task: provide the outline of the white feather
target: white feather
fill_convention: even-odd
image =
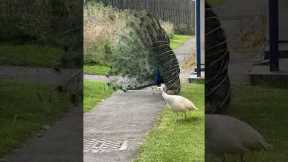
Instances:
[[[162,96],[165,101],[171,108],[174,112],[185,112],[189,111],[198,110],[198,109],[194,104],[193,102],[186,98],[178,95],[169,95],[163,90],[166,88],[165,85],[161,85],[160,89],[162,92]]]

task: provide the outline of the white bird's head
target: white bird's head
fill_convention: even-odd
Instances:
[[[161,84],[161,86],[160,87],[156,87],[162,92],[165,92],[166,90],[166,85],[165,84]]]

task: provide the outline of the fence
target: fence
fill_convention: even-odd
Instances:
[[[122,9],[126,9],[145,10],[151,13],[158,18],[164,21],[169,21],[175,25],[177,31],[181,33],[190,33],[194,32],[194,1],[192,0],[96,0],[96,1],[104,3],[106,5],[110,5],[116,8]]]

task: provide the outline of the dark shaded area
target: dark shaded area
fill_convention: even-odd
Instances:
[[[206,95],[206,112],[219,113],[222,114],[207,114],[206,119],[205,137],[206,159],[207,162],[216,162],[225,161],[234,162],[238,161],[247,162],[251,161],[256,162],[287,161],[287,149],[282,149],[287,147],[286,139],[288,132],[282,125],[287,125],[287,115],[286,110],[288,96],[283,94],[287,92],[287,57],[284,56],[287,54],[287,21],[286,21],[288,5],[287,1],[283,0],[278,0],[278,4],[272,0],[236,1],[230,0],[218,1],[208,0],[211,6],[206,5]],[[217,87],[217,82],[217,75],[224,82]],[[220,92],[210,96],[209,91],[213,92],[214,87]],[[228,102],[224,96],[229,96],[231,102]],[[223,119],[225,118],[235,119],[239,122]],[[279,62],[279,71],[277,71],[277,65]],[[222,105],[216,103],[228,103]]]
[[[0,158],[10,162],[21,162],[26,161],[33,162],[64,161],[77,162],[82,161],[82,70],[83,26],[82,22],[83,8],[83,0],[65,0],[61,1],[55,0],[0,0],[0,94],[0,130]]]
[[[228,75],[229,55],[229,51],[227,47],[225,34],[221,27],[221,24],[216,14],[214,13],[212,8],[206,2],[205,9],[205,64],[206,68],[205,85],[206,113],[218,113],[222,112],[226,109],[228,104],[230,100],[230,81]]]

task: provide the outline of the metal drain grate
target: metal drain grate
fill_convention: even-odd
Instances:
[[[127,149],[128,145],[127,146],[127,141],[111,139],[99,138],[100,139],[94,138],[92,139],[84,139],[84,152],[100,153],[105,152],[122,151]]]

